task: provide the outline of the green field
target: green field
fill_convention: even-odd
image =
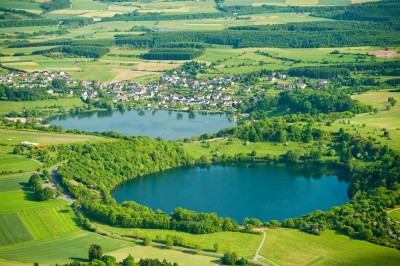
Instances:
[[[188,233],[171,230],[151,229],[142,229],[122,228],[114,227],[102,224],[96,224],[100,227],[108,231],[114,232],[121,235],[144,238],[143,237],[147,236],[154,240],[160,239],[164,241],[167,235],[177,236],[182,238],[186,246],[194,247],[198,244],[202,250],[213,250],[214,243],[218,243],[220,248],[219,253],[229,252],[237,252],[240,256],[253,257],[262,239],[262,235],[241,233],[237,232],[220,232],[209,234],[196,235]]]
[[[0,215],[0,225],[1,223],[0,232],[0,246],[5,245],[13,244],[15,243],[27,241],[33,239],[30,233],[26,227],[18,214],[14,213],[9,214],[4,214]]]
[[[29,178],[29,174],[17,174],[19,175],[14,175],[0,176],[0,193],[5,192],[11,191],[20,190],[23,188],[23,183],[25,183]]]
[[[24,109],[43,108],[52,108],[52,106],[61,106],[67,109],[71,108],[75,106],[81,106],[84,104],[83,103],[80,99],[76,98],[69,98],[65,99],[50,100],[28,101],[24,102],[6,101],[2,101],[0,105],[0,115],[2,114],[6,114],[12,111],[19,112],[23,111]]]
[[[400,260],[400,251],[395,249],[376,245],[365,241],[356,240],[344,235],[339,234],[331,230],[324,231],[320,236],[316,236],[292,229],[278,229],[276,230],[267,230],[267,236],[266,241],[261,251],[261,255],[281,265],[397,265]]]
[[[400,222],[400,209],[396,209],[398,210],[395,210],[391,212],[387,215],[390,215],[388,216],[395,220]]]
[[[14,172],[22,171],[24,172],[34,170],[41,167],[41,165],[37,162],[27,159],[28,158],[8,154],[0,153],[0,168],[5,171],[9,171]]]
[[[18,145],[22,142],[26,141],[30,142],[39,143],[39,145],[48,145],[55,144],[68,143],[92,141],[99,141],[104,140],[104,138],[95,136],[85,135],[76,135],[68,134],[50,133],[37,131],[27,130],[18,130],[4,129],[0,129],[0,152],[4,152],[8,153],[12,152],[14,146]],[[8,154],[7,154],[7,156],[13,156]]]
[[[365,137],[371,137],[375,139],[377,144],[387,145],[393,149],[400,150],[400,142],[398,141],[400,138],[400,107],[399,103],[400,99],[400,93],[389,92],[385,91],[372,91],[361,94],[352,96],[355,99],[378,108],[378,113],[374,113],[360,114],[351,119],[345,119],[343,124],[337,121],[330,126],[321,125],[320,128],[329,131],[337,131],[341,128],[350,133],[357,133]],[[387,97],[393,97],[399,102],[394,106],[389,109],[391,110],[383,111],[383,107],[387,104]],[[383,137],[383,127],[389,132],[390,139]],[[350,124],[347,124],[349,120]]]
[[[312,148],[313,144],[290,143],[286,145],[282,143],[269,143],[265,142],[247,143],[247,146],[244,141],[236,140],[230,142],[227,140],[208,141],[209,147],[204,144],[200,142],[196,142],[187,144],[184,144],[184,148],[187,153],[195,158],[199,158],[203,155],[210,159],[214,153],[225,154],[231,156],[241,153],[248,154],[255,150],[258,156],[266,156],[268,155],[277,156],[281,155],[285,153],[289,150],[298,149],[303,149]]]

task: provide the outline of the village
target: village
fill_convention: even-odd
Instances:
[[[184,71],[174,71],[170,74],[163,74],[156,83],[143,84],[126,81],[108,82],[101,82],[84,80],[80,81],[73,78],[65,72],[34,71],[30,73],[12,72],[0,77],[0,83],[15,89],[32,89],[40,88],[45,89],[47,93],[55,96],[74,95],[87,102],[94,102],[103,97],[110,99],[116,104],[123,103],[130,105],[141,104],[141,107],[171,109],[187,109],[201,111],[211,111],[236,112],[235,107],[246,99],[250,101],[257,101],[259,96],[266,92],[266,87],[276,90],[304,89],[310,87],[319,89],[328,87],[330,81],[321,79],[307,83],[301,78],[292,83],[287,82],[287,76],[280,73],[272,73],[265,82],[265,86],[259,88],[241,85],[232,77],[218,77],[198,80],[189,75]],[[65,85],[61,87],[57,85],[56,80],[65,80]],[[7,100],[3,95],[1,100]]]

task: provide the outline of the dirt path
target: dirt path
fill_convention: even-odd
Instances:
[[[267,261],[272,265],[280,266],[276,263],[259,254],[265,242],[266,238],[266,234],[265,229],[261,228],[256,228],[258,229],[254,229],[254,231],[261,232],[262,232],[263,236],[263,238],[251,262],[256,263],[261,263],[257,260],[260,259],[262,259]]]

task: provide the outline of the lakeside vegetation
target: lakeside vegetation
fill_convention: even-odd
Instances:
[[[0,264],[13,265],[40,263],[46,265],[69,262],[88,263],[88,246],[101,245],[105,255],[121,262],[131,253],[137,262],[146,258],[176,262],[180,265],[213,265],[222,261],[218,257],[223,255],[225,263],[234,255],[252,260],[263,237],[252,229],[266,230],[267,237],[256,260],[268,264],[376,265],[395,265],[399,261],[400,203],[399,185],[400,117],[399,2],[395,0],[369,1],[295,0],[156,1],[70,0],[31,1],[3,0],[0,4],[0,152]],[[196,213],[179,207],[169,214],[132,202],[117,204],[110,191],[127,180],[168,169],[192,164],[233,163],[242,161],[251,164],[258,161],[283,164],[293,169],[305,165],[320,169],[330,167],[343,169],[343,178],[348,184],[349,202],[326,211],[318,211],[282,221],[260,221],[256,218],[240,221],[219,217],[214,213]],[[146,107],[188,111],[194,117],[196,111],[227,111],[239,125],[213,134],[206,133],[174,141],[124,136],[115,132],[84,132],[39,124],[41,120],[50,116],[104,109],[111,111]],[[38,83],[30,84],[25,76],[14,75],[39,70]],[[75,200],[72,207],[60,199],[65,192]],[[214,105],[190,104],[191,99],[206,99]],[[58,163],[59,185],[49,172]],[[149,98],[136,100],[138,94],[144,95],[142,84],[147,85]],[[141,83],[136,93],[128,88]],[[184,253],[174,248],[189,247]],[[116,235],[130,237],[124,240]]]

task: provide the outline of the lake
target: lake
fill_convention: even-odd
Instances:
[[[46,121],[47,124],[61,126],[67,129],[75,129],[92,132],[97,131],[101,132],[106,131],[115,131],[127,135],[144,136],[148,136],[153,138],[160,137],[166,140],[172,140],[188,138],[206,133],[216,133],[221,129],[230,126],[236,126],[236,122],[230,121],[227,115],[223,114],[191,113],[159,110],[129,110],[125,111],[107,111],[84,113],[73,115],[58,116]]]
[[[122,184],[113,191],[112,195],[119,203],[130,200],[150,207],[154,210],[159,209],[169,214],[174,208],[181,207],[199,212],[216,212],[219,216],[232,218],[241,223],[245,217],[257,218],[263,221],[274,219],[282,220],[287,218],[300,216],[316,210],[327,210],[334,206],[341,205],[348,201],[347,190],[347,183],[339,181],[337,175],[319,173],[287,168],[262,164],[237,164],[232,166],[212,165],[205,167],[187,167],[174,169],[134,179]]]

